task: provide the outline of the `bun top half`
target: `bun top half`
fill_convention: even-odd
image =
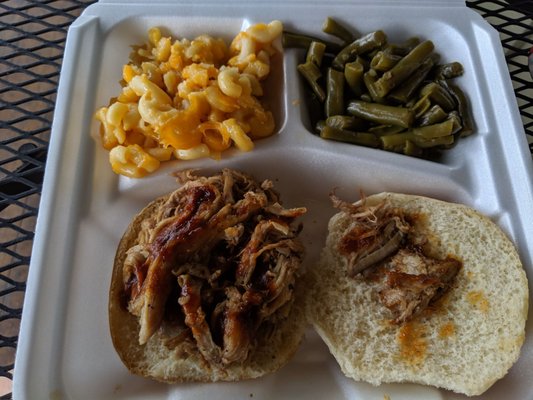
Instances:
[[[440,387],[468,395],[478,395],[487,390],[494,382],[503,377],[518,358],[525,336],[525,325],[528,308],[528,285],[526,275],[514,246],[498,226],[486,217],[466,206],[424,197],[393,193],[382,193],[365,198],[365,205],[372,206],[385,203],[390,207],[399,209],[414,222],[416,233],[426,239],[426,246],[434,257],[441,259],[449,257],[460,261],[462,265],[447,293],[412,318],[402,323],[393,323],[394,315],[380,300],[381,283],[377,280],[350,277],[348,260],[338,249],[343,236],[353,222],[348,212],[342,211],[333,216],[329,222],[329,234],[319,262],[310,272],[307,313],[309,319],[336,359],[345,375],[356,380],[377,384],[389,382],[411,382]]]

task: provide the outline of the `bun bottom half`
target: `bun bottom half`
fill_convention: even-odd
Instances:
[[[457,275],[454,287],[427,312],[402,325],[391,324],[389,310],[378,301],[376,282],[350,278],[347,274],[347,261],[336,249],[342,234],[350,223],[346,213],[340,212],[332,217],[329,223],[329,234],[319,262],[308,274],[309,283],[307,309],[308,318],[325,343],[347,377],[377,385],[382,383],[409,382],[439,387],[468,395],[478,395],[487,390],[494,382],[503,377],[518,358],[525,336],[525,324],[528,308],[528,287],[526,275],[514,246],[505,235],[490,219],[465,206],[417,196],[389,193],[383,193],[366,198],[367,204],[372,205],[387,199],[393,207],[400,207],[408,214],[423,215],[419,228],[428,236],[433,251],[443,258],[451,254],[462,260],[463,266]]]
[[[142,221],[155,212],[167,198],[163,197],[153,201],[140,212],[129,225],[119,244],[114,263],[111,281],[108,309],[110,330],[113,344],[119,356],[130,372],[166,383],[232,381],[256,378],[275,371],[285,365],[297,350],[304,335],[305,323],[303,288],[297,285],[294,290],[294,300],[279,311],[287,314],[279,318],[275,326],[261,327],[255,336],[255,344],[244,362],[231,364],[222,368],[212,367],[204,359],[199,352],[193,339],[189,338],[174,343],[159,329],[144,346],[139,344],[139,325],[137,317],[129,313],[126,305],[122,274],[122,270],[127,250],[136,244]]]

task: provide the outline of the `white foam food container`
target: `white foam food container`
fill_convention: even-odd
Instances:
[[[457,399],[464,396],[414,384],[389,384],[376,387],[345,378],[324,343],[310,330],[292,361],[276,373],[254,380],[232,383],[166,385],[129,374],[113,348],[109,332],[107,306],[109,284],[116,247],[131,218],[151,200],[176,188],[175,180],[169,174],[177,169],[196,168],[210,172],[229,167],[249,172],[259,179],[272,178],[286,206],[306,206],[309,210],[304,222],[303,239],[307,249],[306,264],[316,260],[325,239],[328,219],[335,213],[328,196],[334,187],[341,198],[356,201],[362,188],[367,195],[385,190],[424,195],[470,205],[493,219],[515,243],[530,278],[533,272],[533,187],[531,159],[497,31],[461,1],[394,0],[364,1],[279,0],[271,1],[107,1],[92,4],[70,27],[63,62],[46,171],[25,300],[14,378],[14,399],[245,399],[303,398],[364,399]],[[230,40],[241,30],[252,24],[280,19],[287,29],[319,35],[324,18],[331,16],[363,33],[383,29],[392,43],[414,36],[432,40],[443,62],[460,61],[466,73],[455,81],[467,94],[475,121],[475,133],[447,152],[439,161],[429,161],[373,149],[323,140],[310,132],[303,87],[295,69],[303,51],[288,49],[274,61],[266,100],[276,116],[278,130],[274,136],[257,142],[252,153],[229,152],[219,161],[208,159],[170,163],[148,177],[136,180],[115,175],[108,164],[108,153],[92,138],[99,126],[93,117],[95,110],[119,92],[122,67],[128,61],[131,45],[145,42],[149,28],[157,25],[173,36],[191,38],[204,33]],[[533,388],[530,377],[533,370],[533,332],[530,318],[520,359],[505,376],[481,397],[488,399],[533,399]]]

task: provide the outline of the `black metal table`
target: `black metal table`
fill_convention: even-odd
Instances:
[[[58,81],[68,27],[92,1],[46,0],[42,1],[9,0],[0,2],[0,399],[11,398],[12,378],[22,307],[45,165]],[[499,31],[530,149],[533,153],[533,81],[526,66],[529,49],[533,46],[533,2],[529,0],[516,1],[466,1],[467,5],[478,12]]]

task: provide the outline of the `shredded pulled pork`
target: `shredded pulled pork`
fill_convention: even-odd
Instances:
[[[169,308],[177,309],[204,359],[212,365],[219,366],[245,360],[253,344],[254,334],[262,324],[273,319],[276,312],[291,301],[294,283],[303,255],[303,247],[297,237],[302,227],[292,223],[306,212],[305,208],[283,208],[270,180],[259,183],[249,176],[226,168],[221,174],[209,177],[196,177],[191,170],[177,176],[183,186],[171,194],[152,217],[144,221],[136,245],[128,250],[123,269],[123,281],[128,300],[128,311],[139,317],[140,326],[139,343],[144,345],[161,326]]]
[[[330,195],[334,206],[348,214],[351,222],[342,235],[338,247],[339,252],[348,260],[348,275],[353,278],[371,279],[378,282],[380,302],[391,311],[393,323],[401,324],[415,317],[449,290],[462,266],[461,262],[455,258],[437,259],[423,251],[427,240],[423,235],[415,234],[413,225],[400,208],[393,208],[386,200],[374,206],[366,204],[365,198],[355,204],[344,202],[334,195]]]

